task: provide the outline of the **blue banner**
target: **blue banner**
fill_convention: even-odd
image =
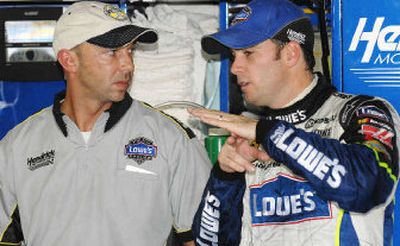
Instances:
[[[63,81],[49,82],[8,82],[0,81],[0,140],[4,137],[8,131],[34,113],[45,107],[49,106],[53,103],[54,95],[65,88],[65,84]]]

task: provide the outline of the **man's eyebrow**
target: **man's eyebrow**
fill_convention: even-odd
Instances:
[[[133,42],[130,42],[116,49],[130,48],[134,48],[135,47],[137,42],[135,41],[131,41]]]

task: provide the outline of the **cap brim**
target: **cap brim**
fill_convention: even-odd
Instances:
[[[87,40],[87,42],[106,48],[116,48],[121,47],[127,44],[136,40],[142,43],[153,43],[158,40],[158,36],[155,30],[134,25],[127,25],[112,30],[103,34]]]
[[[231,28],[206,36],[201,39],[202,49],[209,54],[213,54],[224,53],[229,52],[230,49],[243,49],[251,47],[256,45],[270,37],[267,35],[260,35],[260,33],[249,32],[245,30],[239,29]],[[242,37],[246,37],[245,39]]]
[[[157,42],[158,38],[158,34],[157,33],[154,29],[145,28],[145,30],[138,35],[137,40],[138,42],[145,43],[149,43],[149,44]]]

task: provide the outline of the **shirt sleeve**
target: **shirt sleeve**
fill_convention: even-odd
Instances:
[[[21,243],[24,239],[21,226],[18,206],[16,198],[15,193],[13,178],[12,165],[15,163],[12,163],[12,149],[7,146],[4,139],[0,143],[0,245],[21,245]]]
[[[293,172],[308,179],[321,198],[328,200],[336,201],[342,209],[357,212],[366,212],[373,207],[386,202],[394,193],[398,177],[398,147],[396,143],[396,137],[395,124],[392,114],[382,101],[376,100],[368,100],[353,106],[352,114],[348,114],[346,120],[340,119],[344,132],[339,140],[324,138],[314,133],[310,133],[298,128],[287,122],[276,120],[272,121],[262,120],[258,122],[256,133],[258,142],[262,144],[264,148],[272,158],[287,165]]]
[[[206,184],[211,168],[211,164],[206,153],[204,148],[196,138],[192,137],[193,138],[186,138],[181,141],[178,141],[174,146],[174,157],[170,160],[177,163],[173,172],[173,179],[170,191],[170,196],[174,218],[174,228],[176,232],[176,237],[179,242],[185,242],[193,240],[193,235],[191,229],[193,218],[200,201],[201,195]]]

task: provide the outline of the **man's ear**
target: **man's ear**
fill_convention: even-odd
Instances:
[[[302,52],[300,44],[294,41],[291,41],[285,45],[286,50],[285,55],[286,63],[287,61],[288,66],[292,67],[296,65],[299,61],[301,57]]]
[[[63,49],[58,52],[57,57],[58,61],[65,71],[70,72],[76,72],[77,70],[78,61],[78,57],[76,53],[73,51],[65,49]]]

